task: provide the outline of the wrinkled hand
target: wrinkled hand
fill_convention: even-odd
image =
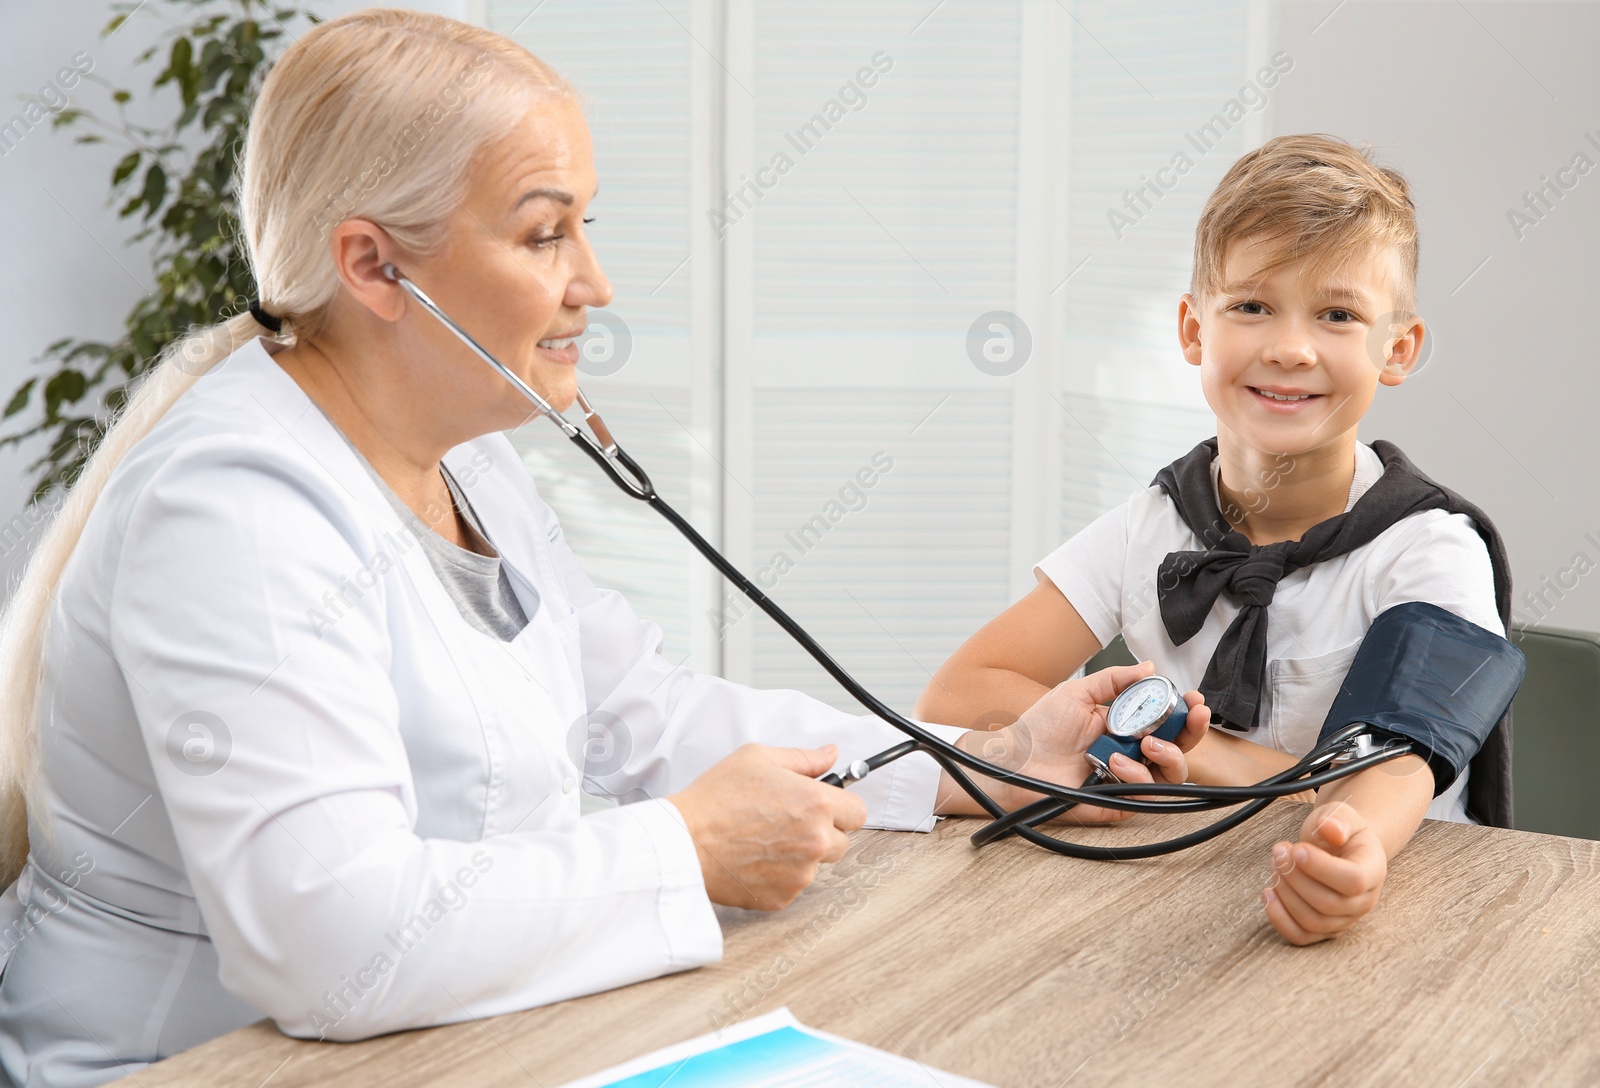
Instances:
[[[1149,661],[1131,666],[1115,666],[1058,685],[1043,696],[1013,724],[992,732],[976,731],[964,735],[958,744],[1011,771],[1071,786],[1082,785],[1090,771],[1083,754],[1105,730],[1109,703],[1122,691],[1155,672]],[[1141,751],[1153,764],[1161,782],[1183,783],[1188,775],[1185,754],[1208,732],[1210,713],[1197,690],[1184,694],[1190,710],[1184,730],[1175,745],[1150,736],[1141,741]],[[1134,814],[1119,810],[1083,805],[1071,809],[1062,819],[1081,824],[1117,823]],[[1120,781],[1132,783],[1157,781],[1148,766],[1116,754],[1110,767]],[[1040,795],[1001,783],[991,794],[1009,810],[1038,799]]]
[[[1273,848],[1273,878],[1262,894],[1267,917],[1277,932],[1293,945],[1306,945],[1331,938],[1346,930],[1376,906],[1387,871],[1387,857],[1382,842],[1358,810],[1340,801],[1314,808],[1303,823],[1300,843],[1278,842]]]
[[[695,845],[708,895],[712,902],[752,909],[777,910],[789,905],[815,878],[821,864],[839,861],[849,849],[846,833],[863,827],[867,817],[866,805],[856,794],[815,780],[830,770],[838,754],[833,744],[817,749],[774,748],[748,743],[708,769],[683,790],[669,798],[678,809]]]

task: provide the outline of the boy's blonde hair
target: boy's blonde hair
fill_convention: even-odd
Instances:
[[[1236,160],[1208,199],[1197,226],[1190,292],[1197,300],[1224,287],[1224,268],[1229,245],[1247,239],[1263,243],[1271,256],[1258,275],[1309,256],[1312,275],[1327,276],[1374,251],[1391,251],[1398,256],[1399,281],[1393,285],[1395,306],[1407,312],[1415,310],[1418,244],[1415,210],[1405,178],[1396,171],[1375,164],[1369,147],[1359,149],[1339,138],[1320,133],[1278,136]]]

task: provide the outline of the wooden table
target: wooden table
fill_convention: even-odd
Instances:
[[[930,835],[866,831],[794,906],[775,915],[720,909],[727,941],[721,964],[527,1012],[345,1045],[287,1039],[263,1021],[137,1073],[138,1086],[262,1086],[557,1085],[749,1015],[788,1005],[804,1023],[1000,1086],[1210,1085],[1600,1086],[1600,843],[1428,821],[1391,870],[1378,911],[1338,940],[1298,949],[1276,937],[1258,904],[1272,841],[1294,835],[1306,806],[1281,801],[1241,828],[1198,848],[1160,860],[1111,864],[1060,858],[1014,840],[975,851],[966,840],[974,822],[947,819]],[[1081,841],[1128,842],[1152,838],[1152,819],[1076,832]],[[1155,832],[1180,833],[1201,820],[1162,816]]]

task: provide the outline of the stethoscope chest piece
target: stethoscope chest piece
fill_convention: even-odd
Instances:
[[[1111,756],[1119,752],[1131,760],[1144,761],[1139,746],[1144,736],[1153,735],[1170,742],[1176,741],[1187,720],[1188,706],[1171,679],[1157,675],[1140,680],[1117,696],[1108,710],[1107,733],[1096,740],[1085,754],[1085,759],[1102,779],[1117,781],[1109,766]]]

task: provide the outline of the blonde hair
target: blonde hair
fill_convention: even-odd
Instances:
[[[1191,292],[1198,300],[1222,288],[1228,247],[1237,240],[1262,241],[1270,257],[1258,275],[1309,256],[1311,273],[1324,276],[1376,250],[1393,252],[1399,257],[1400,281],[1394,285],[1396,306],[1407,311],[1415,309],[1418,245],[1416,217],[1407,182],[1399,172],[1374,164],[1370,147],[1362,149],[1325,133],[1278,136],[1236,160],[1207,200],[1196,230]]]
[[[507,135],[541,95],[576,100],[571,86],[530,52],[496,33],[433,14],[376,7],[322,23],[303,34],[272,67],[255,102],[236,176],[241,235],[264,310],[283,321],[282,341],[312,341],[323,328],[340,283],[325,240],[333,224],[360,217],[382,226],[404,250],[423,256],[438,248],[478,150]],[[27,859],[29,805],[37,827],[48,827],[36,719],[43,674],[43,647],[53,595],[96,501],[118,465],[186,390],[217,363],[269,329],[245,311],[213,326],[193,330],[167,347],[119,413],[47,528],[0,623],[0,887],[13,881]]]

